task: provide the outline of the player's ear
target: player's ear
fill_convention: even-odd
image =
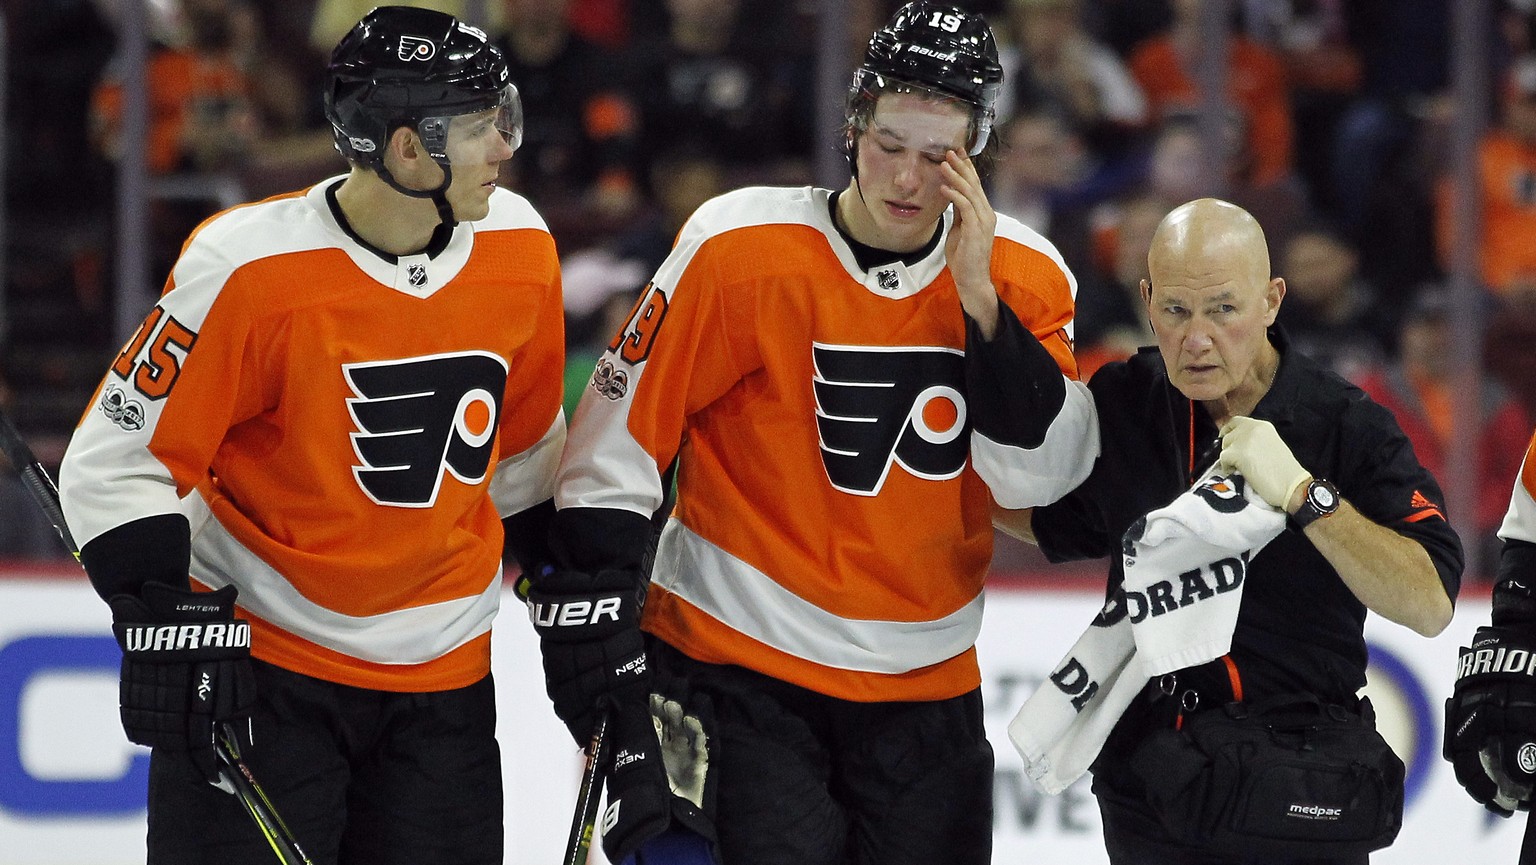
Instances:
[[[387,150],[393,153],[396,158],[409,161],[419,158],[424,154],[419,136],[413,128],[403,125],[393,130],[387,141]]]

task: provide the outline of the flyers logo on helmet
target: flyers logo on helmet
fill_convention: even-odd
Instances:
[[[942,480],[957,476],[965,467],[969,449],[962,352],[950,348],[841,346],[813,343],[816,418],[824,468],[834,488],[861,496],[878,494],[894,463],[920,479]]]
[[[437,51],[435,43],[429,39],[423,37],[408,35],[401,35],[399,41],[397,56],[401,61],[424,61],[432,59]]]
[[[397,360],[343,365],[343,373],[356,398],[346,400],[357,431],[351,434],[352,447],[361,464],[353,467],[354,478],[365,493],[377,504],[400,507],[431,507],[436,501],[445,472],[471,486],[486,479],[509,368],[501,357],[486,352],[465,352]]]

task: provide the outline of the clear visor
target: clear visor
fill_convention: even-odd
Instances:
[[[872,109],[860,112],[854,121],[860,131],[875,134],[887,142],[918,150],[929,155],[942,156],[949,150],[961,151],[973,157],[982,152],[991,133],[992,116],[969,102],[928,87],[887,77],[862,69],[855,87],[859,96],[867,100]]]
[[[424,119],[418,127],[423,139],[434,158],[452,164],[482,164],[491,158],[491,151],[500,149],[497,138],[514,152],[521,145],[523,133],[523,116],[520,100],[516,88],[509,84],[503,89],[498,106],[474,113]]]

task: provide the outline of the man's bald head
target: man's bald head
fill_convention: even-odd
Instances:
[[[1270,263],[1267,245],[1262,228],[1254,217],[1242,208],[1228,202],[1212,198],[1202,198],[1180,205],[1165,216],[1154,234],[1148,254],[1148,268],[1154,284],[1173,267],[1185,272],[1208,272],[1214,267],[1237,268],[1244,281],[1252,285],[1262,285],[1270,279]]]
[[[1149,281],[1142,281],[1143,298],[1171,383],[1187,397],[1204,403],[1216,419],[1248,412],[1268,388],[1279,362],[1277,351],[1268,340],[1267,329],[1274,323],[1285,292],[1284,280],[1270,277],[1270,262],[1263,232],[1257,221],[1241,207],[1207,197],[1181,205],[1169,213],[1154,231],[1148,255]]]

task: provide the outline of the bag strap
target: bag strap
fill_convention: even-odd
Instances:
[[[1360,709],[1353,709],[1340,704],[1325,701],[1322,697],[1310,692],[1292,692],[1272,695],[1260,700],[1244,703],[1232,703],[1224,707],[1229,716],[1235,719],[1286,714],[1297,716],[1312,717],[1339,723],[1346,723],[1352,720],[1361,720],[1370,726],[1374,726],[1374,712],[1368,700],[1362,697]]]
[[[1182,729],[1186,716],[1221,705],[1241,704],[1244,698],[1243,684],[1239,668],[1230,654],[1223,654],[1218,658],[1189,671],[1197,671],[1195,675],[1187,675],[1188,671],[1182,671],[1173,678],[1177,684],[1179,676],[1186,676],[1196,681],[1188,683],[1192,686],[1188,691],[1178,687],[1175,691],[1164,690],[1165,694],[1174,698],[1175,713],[1173,724],[1175,730]],[[1227,692],[1219,698],[1207,688],[1203,693],[1199,685],[1202,679],[1218,691],[1224,683]],[[1224,673],[1225,682],[1216,685]]]

